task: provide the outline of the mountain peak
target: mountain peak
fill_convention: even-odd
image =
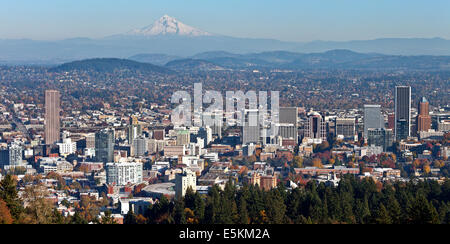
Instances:
[[[128,32],[129,35],[144,36],[172,35],[197,37],[200,36],[210,36],[213,34],[198,29],[185,24],[179,21],[175,18],[165,14],[151,25],[143,28],[142,29],[138,29]]]

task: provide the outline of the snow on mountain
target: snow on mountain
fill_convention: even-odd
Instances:
[[[127,33],[128,35],[143,36],[171,35],[188,36],[196,37],[203,36],[212,36],[213,34],[200,30],[185,24],[181,22],[174,18],[167,15],[165,15],[159,19],[160,20],[155,21],[153,25],[148,26],[141,29],[136,29],[131,31]]]

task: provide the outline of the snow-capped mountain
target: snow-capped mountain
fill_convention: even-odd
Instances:
[[[149,36],[168,35],[191,36],[191,37],[208,36],[213,36],[213,34],[200,30],[185,24],[181,22],[174,18],[167,15],[165,15],[151,25],[140,29],[136,29],[131,31],[127,33],[127,35],[142,36]]]

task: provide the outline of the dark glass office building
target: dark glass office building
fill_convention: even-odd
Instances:
[[[393,141],[393,131],[390,129],[381,128],[373,129],[372,128],[368,130],[368,145],[371,146],[380,146],[382,147],[384,152],[388,151],[392,151]]]
[[[96,161],[106,163],[114,162],[114,130],[110,129],[103,129],[105,130],[98,131],[95,135],[95,155]]]
[[[398,141],[407,139],[411,134],[410,128],[411,126],[411,87],[407,86],[397,86],[395,89],[395,139]]]

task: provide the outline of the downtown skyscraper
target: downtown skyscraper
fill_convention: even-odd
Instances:
[[[376,129],[385,128],[384,123],[384,119],[381,112],[381,105],[364,105],[364,136],[367,140],[368,138],[368,130],[371,129]]]
[[[97,161],[105,163],[114,162],[114,150],[115,134],[113,129],[104,129],[97,132],[96,131],[95,138],[95,156]]]
[[[46,90],[45,93],[45,144],[50,145],[55,143],[59,141],[60,137],[60,92],[56,90]]]
[[[326,141],[327,139],[326,123],[324,119],[319,113],[315,112],[313,112],[313,113],[309,115],[305,125],[304,136],[307,138],[320,140],[320,141],[319,145],[322,141]]]
[[[256,109],[247,109],[243,111],[243,118],[242,139],[242,144],[247,145],[245,144],[254,143],[256,144],[261,142],[261,130],[259,122],[258,114],[258,110]]]
[[[411,88],[410,86],[396,86],[395,91],[395,139],[398,141],[407,139],[411,134]]]
[[[279,135],[284,139],[293,139],[297,144],[298,136],[298,123],[297,125],[298,108],[296,107],[282,107],[280,108],[279,117]]]
[[[430,130],[431,128],[431,117],[429,114],[429,103],[425,97],[422,97],[422,98],[419,103],[418,110],[417,123],[416,121],[417,129],[417,134],[419,134],[419,132],[426,132]]]

